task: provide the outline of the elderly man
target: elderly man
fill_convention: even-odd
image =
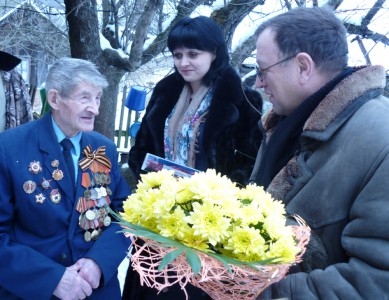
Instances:
[[[387,227],[389,212],[389,187],[388,183],[389,169],[389,100],[382,95],[385,84],[385,70],[382,66],[347,67],[348,48],[345,29],[341,21],[325,8],[311,8],[298,8],[277,16],[264,22],[257,30],[257,59],[258,65],[256,85],[267,93],[274,108],[263,118],[261,124],[265,137],[258,154],[251,181],[263,186],[277,199],[283,200],[288,213],[300,215],[312,229],[311,243],[302,263],[279,282],[274,284],[261,295],[261,299],[283,298],[288,299],[389,299],[389,231]]]
[[[61,58],[50,68],[46,83],[46,95],[52,111],[40,119],[3,132],[0,136],[0,256],[0,299],[108,299],[120,299],[120,288],[117,276],[117,268],[126,255],[129,242],[122,234],[118,234],[120,227],[110,219],[109,208],[121,210],[123,201],[131,192],[122,177],[118,164],[118,157],[115,144],[107,138],[93,131],[95,117],[98,115],[101,96],[107,81],[92,63],[81,59]]]

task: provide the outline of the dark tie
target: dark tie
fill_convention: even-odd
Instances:
[[[66,138],[61,141],[61,145],[63,146],[63,152],[67,168],[71,177],[72,183],[74,187],[75,184],[75,173],[73,161],[71,153],[71,149],[73,148],[73,143],[67,138]]]

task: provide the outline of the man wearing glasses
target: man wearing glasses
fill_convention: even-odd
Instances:
[[[288,214],[301,216],[312,229],[310,244],[302,263],[292,269],[286,277],[266,290],[258,299],[387,299],[389,292],[389,233],[387,226],[389,211],[389,100],[382,95],[385,84],[385,69],[381,66],[348,67],[346,31],[341,21],[335,17],[331,11],[317,7],[313,8],[298,8],[265,21],[257,30],[257,73],[256,86],[264,90],[273,106],[271,110],[264,116],[260,125],[265,136],[258,154],[255,166],[250,180],[265,187],[275,198],[284,202]]]

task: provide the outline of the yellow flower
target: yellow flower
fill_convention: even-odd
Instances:
[[[265,258],[278,258],[276,261],[280,263],[293,263],[297,254],[298,253],[300,249],[296,246],[296,243],[293,237],[294,236],[287,236],[285,235],[279,239],[269,245],[269,251],[267,251],[264,255]]]
[[[194,230],[194,234],[199,236],[202,238],[208,239],[209,243],[214,246],[219,242],[223,241],[228,235],[227,231],[230,225],[230,219],[226,218],[223,214],[221,210],[214,206],[213,206],[211,202],[204,202],[203,204],[197,203],[193,203],[193,210],[185,219],[192,227]]]
[[[136,191],[123,203],[124,212],[120,214],[125,221],[145,227],[159,234],[177,241],[197,250],[222,254],[242,261],[251,262],[277,258],[279,262],[293,262],[299,250],[297,247],[291,227],[285,225],[286,221],[284,204],[280,201],[273,199],[262,187],[250,184],[243,188],[239,187],[225,176],[221,176],[214,170],[209,170],[197,173],[190,177],[176,178],[172,171],[163,170],[142,175]]]
[[[188,232],[192,230],[190,226],[185,222],[185,214],[183,210],[179,207],[172,212],[162,215],[157,221],[157,228],[161,235],[172,238],[178,240],[183,240],[188,233]]]
[[[246,261],[256,261],[263,257],[265,253],[268,249],[265,239],[261,235],[260,230],[251,227],[245,226],[247,227],[237,227],[231,232],[231,236],[228,240],[224,248],[227,250],[229,250],[237,256],[235,257],[242,257]]]

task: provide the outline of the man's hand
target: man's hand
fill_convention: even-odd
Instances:
[[[80,276],[86,281],[88,282],[90,286],[94,289],[99,287],[101,275],[101,271],[99,267],[96,262],[91,259],[85,258],[80,258],[74,265],[70,267],[73,270],[77,271]]]
[[[85,299],[86,297],[91,295],[92,291],[92,287],[76,270],[72,269],[74,267],[68,267],[65,272],[55,290],[53,294],[57,297],[63,300],[74,300]]]

